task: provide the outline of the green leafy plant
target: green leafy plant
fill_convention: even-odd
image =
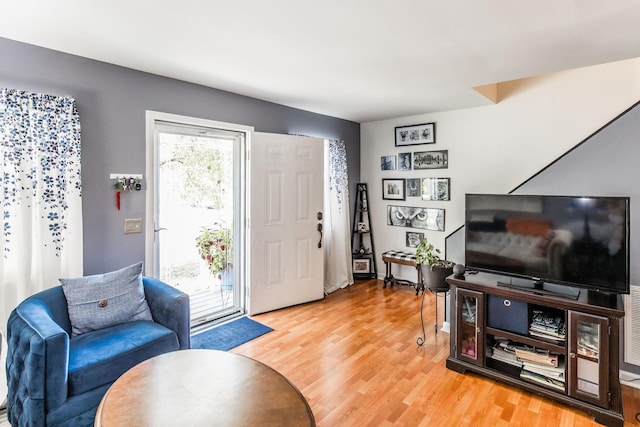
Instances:
[[[231,267],[232,253],[231,231],[227,228],[221,228],[203,227],[200,234],[196,238],[196,244],[200,257],[207,262],[210,272],[215,275],[226,269]]]
[[[423,238],[420,242],[416,249],[416,263],[432,267],[441,267],[448,268],[452,267],[456,264],[451,261],[443,260],[440,256],[440,250],[434,247],[433,244],[429,243],[427,239]]]

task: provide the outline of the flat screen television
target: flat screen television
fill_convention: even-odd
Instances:
[[[539,290],[552,289],[576,298],[580,288],[592,290],[607,294],[628,294],[630,289],[629,269],[629,232],[630,218],[628,197],[587,197],[539,195],[466,194],[465,239],[465,262],[467,269],[484,271],[506,276],[499,284],[507,286],[514,284]]]

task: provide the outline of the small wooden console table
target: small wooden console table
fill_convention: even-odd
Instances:
[[[164,354],[147,360],[135,366],[124,374],[109,388],[98,407],[94,425],[103,427],[168,426],[298,426],[315,427],[315,420],[309,405],[298,389],[279,373],[268,366],[247,357],[227,352],[211,350],[183,350]]]

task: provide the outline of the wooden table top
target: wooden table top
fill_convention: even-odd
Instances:
[[[161,355],[144,361],[123,374],[107,391],[98,408],[94,426],[106,427],[127,426],[229,426],[315,426],[314,416],[306,400],[296,387],[278,372],[266,365],[247,357],[227,352],[212,350],[182,350]]]

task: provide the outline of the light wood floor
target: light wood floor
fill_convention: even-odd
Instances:
[[[297,386],[307,399],[320,427],[353,426],[597,426],[590,416],[585,413],[472,373],[460,374],[446,369],[445,360],[449,353],[449,333],[434,334],[435,296],[427,293],[423,307],[427,336],[424,347],[416,346],[416,338],[422,335],[420,323],[420,297],[416,297],[412,288],[406,286],[383,289],[381,281],[359,281],[349,288],[334,292],[321,301],[255,316],[255,320],[272,327],[274,331],[236,348],[233,352],[254,358],[278,370]],[[625,426],[638,426],[634,416],[640,409],[640,390],[623,385]],[[439,319],[443,317],[444,297],[438,296]]]

